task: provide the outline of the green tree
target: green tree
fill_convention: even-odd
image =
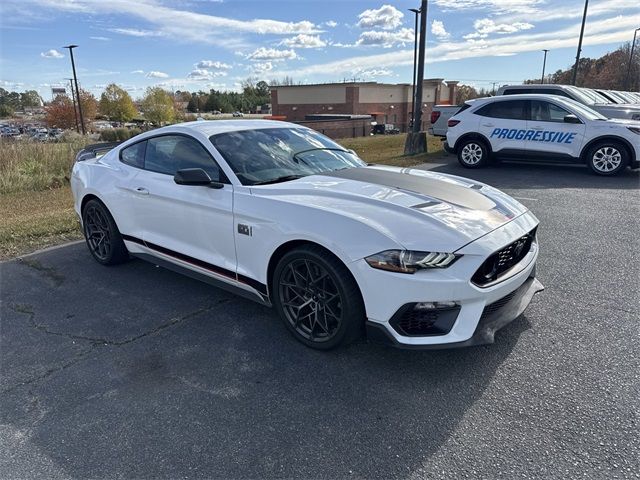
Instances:
[[[113,83],[107,86],[101,96],[99,104],[99,109],[102,114],[115,121],[122,122],[127,122],[134,118],[137,114],[137,110],[129,94],[124,89]]]
[[[0,118],[5,118],[13,116],[14,112],[13,108],[11,106],[4,104],[0,104]]]
[[[28,90],[20,94],[20,103],[22,108],[29,107],[38,107],[42,105],[42,100],[39,94],[34,90]]]
[[[146,119],[156,125],[161,125],[172,122],[176,117],[173,98],[170,93],[159,87],[148,87],[141,103],[141,107]]]

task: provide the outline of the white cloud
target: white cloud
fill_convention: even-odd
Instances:
[[[90,39],[100,41],[110,41],[110,38],[102,36],[91,36]]]
[[[29,0],[31,4],[43,9],[94,15],[113,15],[115,10],[118,15],[147,22],[153,28],[149,30],[141,30],[130,28],[112,29],[117,33],[135,36],[166,36],[185,42],[199,43],[220,45],[230,49],[246,47],[246,43],[237,33],[267,35],[295,35],[301,33],[321,33],[321,28],[307,20],[290,22],[268,19],[241,20],[196,12],[165,5],[169,3],[158,0],[115,0],[111,1],[83,0]],[[20,5],[24,0],[4,0]]]
[[[132,74],[144,74],[144,70],[136,70],[129,72]]]
[[[578,22],[566,28],[542,33],[530,33],[524,32],[514,35],[507,35],[486,39],[441,43],[429,49],[426,59],[428,63],[493,56],[509,56],[525,52],[547,49],[575,48],[581,24]],[[277,73],[281,76],[293,76],[302,77],[315,76],[333,78],[339,75],[348,74],[359,68],[363,70],[379,69],[413,65],[413,48],[372,55],[361,55],[330,62],[315,64],[293,70],[282,70]],[[602,45],[628,41],[628,32],[635,28],[637,21],[635,17],[626,15],[590,22],[583,41],[583,46]]]
[[[358,17],[359,19],[357,25],[362,28],[371,28],[378,27],[387,30],[392,30],[401,25],[404,15],[401,11],[390,5],[384,5],[378,9],[369,9],[362,12]]]
[[[361,33],[355,45],[359,46],[362,45],[379,45],[388,48],[398,44],[403,45],[414,42],[414,33],[412,29],[407,28],[403,28],[395,32],[383,31],[366,31]]]
[[[298,58],[297,53],[293,50],[281,50],[269,48],[260,47],[253,52],[244,57],[251,60],[270,60],[275,61],[290,60]]]
[[[119,34],[137,37],[157,37],[164,35],[160,32],[147,30],[128,28],[113,28],[108,30]]]
[[[217,77],[226,76],[228,72],[222,71],[211,71],[206,69],[196,68],[191,71],[187,76],[188,79],[199,81],[209,81]]]
[[[272,62],[259,62],[252,65],[252,71],[254,75],[260,75],[265,74],[273,70],[274,67]]]
[[[446,39],[450,37],[450,33],[446,31],[445,27],[443,22],[438,20],[434,20],[432,21],[431,30],[432,34],[436,36],[438,39],[442,40]]]
[[[334,28],[339,24],[335,21],[332,20],[324,22],[324,25],[330,28]]]
[[[355,73],[361,76],[366,78],[369,77],[373,77],[388,76],[393,74],[393,71],[389,69],[383,68],[382,69],[378,69],[364,70],[356,72]]]
[[[151,71],[146,74],[147,79],[148,78],[167,78],[170,76],[169,75],[163,72],[159,71]]]
[[[524,30],[528,30],[534,28],[533,24],[524,22],[504,23],[497,23],[491,19],[485,18],[483,19],[479,19],[474,22],[474,27],[476,31],[470,34],[465,35],[463,38],[467,39],[484,38],[493,33],[502,34],[509,34]]]
[[[537,11],[536,5],[544,4],[544,0],[432,0],[442,11],[463,10],[474,10],[489,11],[493,13],[503,14],[508,13],[518,13],[525,14],[531,12]],[[565,9],[567,5],[564,5],[560,8]]]
[[[231,65],[218,61],[206,60],[202,60],[195,64],[196,69],[210,69],[223,70],[230,69]]]
[[[280,44],[291,48],[320,48],[324,47],[328,44],[317,35],[299,34],[297,36],[283,40]]]
[[[63,54],[54,49],[50,49],[50,50],[41,53],[40,56],[44,58],[53,58],[58,59],[65,58]]]

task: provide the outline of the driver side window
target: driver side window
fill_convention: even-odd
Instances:
[[[157,137],[151,138],[147,142],[145,156],[144,169],[173,176],[179,170],[189,168],[201,168],[207,172],[213,181],[221,181],[224,176],[216,162],[200,143],[196,140],[190,137],[182,135],[165,135]]]
[[[563,123],[565,116],[571,113],[561,107],[549,102],[536,100],[533,100],[531,104],[531,119],[535,121],[539,121]]]

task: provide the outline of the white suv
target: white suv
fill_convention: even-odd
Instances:
[[[459,112],[449,120],[445,148],[449,152],[456,153],[461,164],[468,168],[477,168],[486,164],[490,157],[548,162],[586,163],[598,175],[613,175],[628,167],[640,168],[640,121],[609,119],[595,111],[573,100],[560,96],[527,94],[492,97],[468,101]]]
[[[515,85],[503,86],[498,90],[497,95],[532,94],[539,94],[556,95],[566,97],[576,101],[598,112],[608,118],[620,118],[625,119],[640,120],[640,106],[636,104],[619,104],[611,101],[601,94],[592,89],[575,87],[570,85],[544,84],[531,84],[527,85]]]

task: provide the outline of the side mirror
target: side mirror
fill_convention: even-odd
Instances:
[[[576,115],[572,114],[569,114],[564,117],[564,122],[567,123],[575,124],[579,124],[583,123],[581,121]]]
[[[223,188],[224,184],[220,182],[213,181],[207,172],[201,168],[185,168],[177,171],[174,176],[174,182],[179,185],[196,186],[207,186],[211,188],[217,188],[215,189]]]

